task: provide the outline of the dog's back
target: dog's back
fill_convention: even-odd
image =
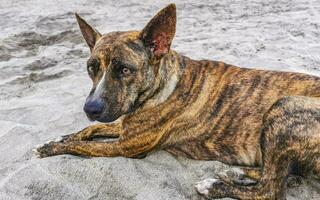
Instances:
[[[140,126],[148,127],[153,129],[159,121],[163,121],[162,129],[157,130],[163,137],[164,145],[167,151],[176,154],[187,156],[194,159],[201,159],[208,160],[217,159],[230,164],[253,165],[258,164],[261,160],[259,148],[259,140],[260,128],[262,124],[262,117],[270,107],[274,103],[280,98],[287,96],[320,96],[320,78],[308,75],[296,73],[269,71],[240,68],[220,62],[210,61],[196,61],[180,56],[181,77],[176,89],[166,102],[159,106],[151,108],[145,111],[135,113],[125,120],[130,128],[130,123],[143,122]],[[180,127],[172,130],[171,126]],[[155,117],[154,113],[161,113]],[[129,132],[136,132],[132,128]]]

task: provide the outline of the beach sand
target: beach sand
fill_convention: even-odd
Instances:
[[[113,200],[117,199],[134,200],[191,200],[204,199],[195,192],[194,183],[210,176],[229,167],[215,161],[198,161],[175,157],[163,151],[157,152],[141,160],[121,158],[87,158],[65,155],[41,159],[37,159],[31,151],[36,145],[79,130],[93,123],[87,120],[82,109],[85,99],[91,88],[91,81],[86,72],[86,60],[89,55],[89,50],[82,37],[74,16],[76,11],[102,33],[119,30],[140,30],[157,11],[169,3],[176,2],[178,18],[176,37],[171,48],[189,57],[196,59],[208,59],[217,60],[243,67],[301,72],[320,76],[320,0],[274,0],[262,1],[258,0],[238,1],[231,0],[219,1],[202,0],[198,1],[154,1],[84,0],[70,1],[58,0],[54,1],[32,0],[0,0],[0,200],[47,199],[85,200],[100,199]],[[288,189],[288,200],[306,199],[313,200],[320,199],[320,183],[312,180],[303,180],[302,186]]]

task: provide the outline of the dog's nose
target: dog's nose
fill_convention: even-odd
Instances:
[[[103,101],[99,99],[95,100],[89,100],[91,99],[87,100],[84,106],[84,110],[90,117],[91,118],[95,119],[99,118],[102,113],[104,109],[104,103]]]

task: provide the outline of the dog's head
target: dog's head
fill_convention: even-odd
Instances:
[[[175,34],[176,18],[176,9],[174,4],[170,4],[159,12],[141,31],[113,32],[103,35],[92,27],[77,14],[76,17],[83,35],[91,51],[91,55],[87,62],[87,67],[88,73],[93,82],[93,87],[88,97],[84,106],[84,110],[90,120],[96,120],[102,122],[111,122],[123,115],[134,111],[139,105],[142,98],[147,98],[148,95],[152,95],[154,88],[155,81],[158,75],[157,70],[157,65],[163,56],[169,53],[171,43]]]

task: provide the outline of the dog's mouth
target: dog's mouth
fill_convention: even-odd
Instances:
[[[117,120],[115,119],[119,118],[119,115],[115,114],[113,114],[110,110],[108,106],[103,99],[99,98],[93,98],[89,96],[86,101],[84,106],[83,109],[86,114],[87,118],[91,121],[107,122],[111,122]]]
[[[105,123],[112,122],[116,120],[122,116],[133,110],[133,108],[131,105],[127,112],[123,112],[120,108],[123,108],[123,105],[116,105],[108,103],[103,99],[99,98],[93,99],[95,98],[88,97],[84,105],[83,109],[89,121],[96,121]]]
[[[92,122],[97,120],[97,119],[101,117],[99,116],[93,116],[85,112],[86,115],[88,120]]]
[[[112,122],[118,119],[121,116],[109,116],[103,113],[101,114],[90,114],[86,112],[85,112],[87,117],[89,121],[93,122],[96,121],[104,123],[107,123]]]

